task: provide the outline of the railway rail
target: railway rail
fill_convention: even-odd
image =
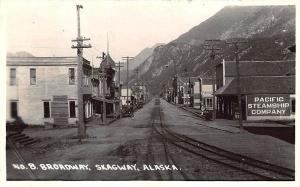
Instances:
[[[260,180],[269,180],[290,181],[295,180],[295,171],[290,169],[268,163],[264,162],[228,151],[205,143],[173,131],[168,128],[164,122],[163,113],[160,106],[160,100],[156,98],[155,103],[156,106],[154,118],[153,125],[154,130],[163,138],[170,143],[188,152],[205,158],[239,171],[240,175],[249,174],[254,176]]]

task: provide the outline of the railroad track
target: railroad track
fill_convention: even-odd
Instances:
[[[241,175],[245,174],[249,174],[260,178],[259,180],[269,180],[290,181],[295,180],[294,173],[295,175],[295,171],[290,169],[264,162],[244,156],[231,152],[225,150],[214,146],[209,145],[205,143],[175,132],[167,128],[163,118],[163,114],[161,109],[155,111],[156,117],[156,125],[153,126],[154,130],[163,138],[172,144],[186,151],[191,153],[208,159],[231,168],[238,170]],[[161,101],[157,98],[155,101],[155,105],[159,106]]]

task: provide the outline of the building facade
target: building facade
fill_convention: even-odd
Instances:
[[[194,103],[193,107],[197,109],[206,110],[212,110],[213,108],[213,80],[210,78],[204,78],[198,77],[200,78],[194,78],[190,80],[192,80],[194,85],[193,87],[194,99]]]
[[[240,61],[240,87],[242,99],[242,115],[244,120],[293,120],[295,117],[295,61],[291,60],[287,61]],[[217,89],[216,93],[217,97],[217,114],[219,118],[236,119],[239,117],[237,100],[236,61],[224,61],[216,66],[216,83]]]
[[[126,105],[127,103],[127,99],[130,104],[132,93],[132,92],[131,88],[128,88],[128,98],[127,95],[127,89],[126,87],[122,87],[121,92],[121,101],[122,105]]]
[[[46,123],[50,123],[58,125],[76,124],[78,115],[77,103],[78,99],[77,82],[77,57],[8,57],[6,65],[7,77],[6,86],[7,90],[6,95],[6,102],[7,108],[6,117],[7,121],[12,121],[17,116],[21,117],[26,124],[33,125],[42,125]],[[84,119],[87,120],[91,118],[93,113],[92,98],[92,84],[90,74],[91,67],[88,60],[83,59],[83,80],[82,91],[84,114]]]
[[[93,96],[93,100],[95,104],[95,109],[97,114],[103,114],[103,106],[105,103],[106,116],[112,118],[117,117],[120,113],[120,109],[119,88],[115,81],[115,63],[114,61],[109,54],[105,55],[104,53],[103,55],[103,59],[99,67],[100,68],[95,68],[94,70],[95,88],[99,87],[98,88],[98,95]],[[96,81],[99,85],[97,86]]]

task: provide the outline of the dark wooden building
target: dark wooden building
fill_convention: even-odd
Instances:
[[[243,119],[250,120],[247,116],[247,109],[246,105],[248,97],[259,95],[267,95],[271,96],[282,95],[287,95],[290,99],[291,109],[290,116],[285,118],[280,117],[280,119],[294,119],[295,97],[295,61],[240,61],[240,87],[242,98],[242,111]],[[217,117],[221,118],[234,119],[238,119],[237,89],[236,72],[236,61],[224,61],[216,66],[216,85],[217,89],[216,93],[217,99]],[[267,116],[262,116],[258,118],[251,118],[251,119],[276,119],[278,118]]]

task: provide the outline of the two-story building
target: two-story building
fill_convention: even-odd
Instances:
[[[127,100],[129,104],[130,103],[132,94],[132,92],[131,88],[128,88],[128,97],[127,94],[127,89],[126,87],[122,87],[121,92],[121,99],[122,105],[127,105]]]
[[[206,78],[196,77],[191,79],[193,86],[193,98],[194,102],[193,107],[197,109],[200,109],[200,106],[202,110],[212,110],[213,108],[213,79],[211,78]]]
[[[115,117],[119,114],[120,110],[119,90],[119,89],[115,82],[115,66],[116,66],[114,61],[109,54],[105,55],[101,63],[99,68],[96,69],[95,73],[98,78],[99,82],[99,93],[100,99],[99,97],[95,98],[95,102],[99,102],[101,110],[102,112],[103,103],[105,103],[106,107],[106,115],[109,117]],[[105,75],[104,77],[102,76]],[[102,88],[105,87],[104,89]]]
[[[134,96],[137,102],[145,103],[147,101],[148,97],[148,93],[145,85],[143,84],[134,84],[131,88],[132,92],[132,96]]]
[[[78,115],[77,104],[78,99],[77,80],[77,67],[78,57],[7,57],[7,61],[6,65],[7,77],[6,86],[7,90],[6,95],[7,100],[6,102],[7,108],[6,117],[7,121],[11,121],[17,116],[21,117],[24,121],[26,123],[30,125],[42,125],[45,123],[51,123],[57,125],[77,124],[76,123]],[[83,80],[82,91],[84,115],[84,119],[87,120],[91,118],[93,113],[93,106],[91,97],[93,88],[90,75],[91,75],[91,69],[90,62],[83,58]]]

